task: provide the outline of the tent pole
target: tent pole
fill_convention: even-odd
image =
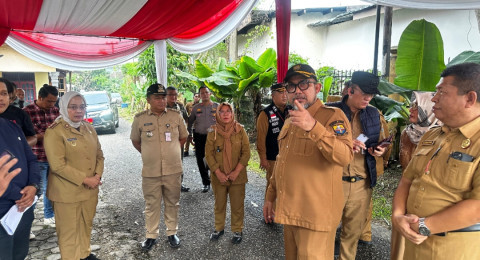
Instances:
[[[378,57],[379,39],[380,23],[381,9],[381,5],[377,5],[376,14],[376,20],[375,39],[374,60],[374,61],[372,73],[376,75],[378,74],[377,66],[378,62]]]

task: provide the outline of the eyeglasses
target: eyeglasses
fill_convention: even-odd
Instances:
[[[418,109],[418,105],[417,102],[415,102],[410,105],[410,109]]]
[[[179,95],[177,94],[167,94],[167,96],[175,96],[175,97]]]
[[[67,108],[74,111],[78,110],[85,111],[86,109],[86,105],[76,106],[76,105],[74,106],[68,106]]]
[[[356,91],[354,92],[357,93],[361,95],[365,98],[372,98],[376,96],[376,94],[368,94],[363,92],[360,88],[356,87],[352,88]]]
[[[286,91],[289,93],[293,93],[296,91],[297,87],[302,91],[304,91],[308,89],[310,85],[310,84],[314,84],[317,82],[312,81],[308,81],[308,79],[302,81],[297,84],[296,84],[289,82],[286,85]]]
[[[219,111],[220,116],[221,115],[226,114],[232,114],[232,111],[228,110],[226,111]]]

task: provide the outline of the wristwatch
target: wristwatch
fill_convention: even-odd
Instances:
[[[431,234],[430,230],[425,224],[425,218],[419,218],[419,234],[426,236],[430,236]]]
[[[36,188],[36,194],[38,197],[41,193],[41,191],[39,185],[35,183],[31,183],[33,184],[29,184],[28,186],[34,186],[32,187]]]

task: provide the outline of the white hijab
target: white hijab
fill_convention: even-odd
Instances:
[[[434,92],[425,92],[413,91],[411,101],[412,105],[415,101],[418,106],[418,123],[414,124],[407,125],[406,132],[412,143],[417,145],[423,135],[431,128],[438,125],[443,125],[435,116],[433,112],[433,108],[434,104],[431,100],[435,94]]]
[[[75,122],[71,121],[68,115],[68,105],[70,101],[73,97],[80,96],[83,100],[86,105],[86,101],[84,97],[80,93],[73,91],[71,91],[64,94],[61,98],[59,102],[59,106],[60,116],[56,118],[58,119],[62,119],[68,123],[71,127],[77,128],[81,126],[83,121],[83,120],[79,122]]]

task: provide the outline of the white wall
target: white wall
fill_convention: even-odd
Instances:
[[[335,25],[311,28],[306,25],[333,16],[329,15],[324,17],[317,13],[308,13],[301,16],[292,13],[290,40],[290,52],[294,52],[308,59],[310,65],[316,69],[322,66],[332,66],[338,69],[371,69],[373,65],[375,22],[375,16],[369,16]],[[400,9],[394,11],[393,15],[391,44],[396,47],[402,32],[411,21],[423,18],[435,24],[440,30],[444,43],[445,63],[463,51],[468,50],[480,51],[480,36],[477,19],[473,10],[432,10]],[[276,48],[275,29],[275,20],[269,25],[274,34],[273,40],[267,34],[250,45],[247,55],[257,58],[268,47]],[[381,20],[378,67],[380,71],[382,64],[381,56],[383,33],[383,14]],[[240,56],[244,51],[245,37],[239,37],[238,42]],[[371,10],[369,14],[374,14],[376,10]]]

